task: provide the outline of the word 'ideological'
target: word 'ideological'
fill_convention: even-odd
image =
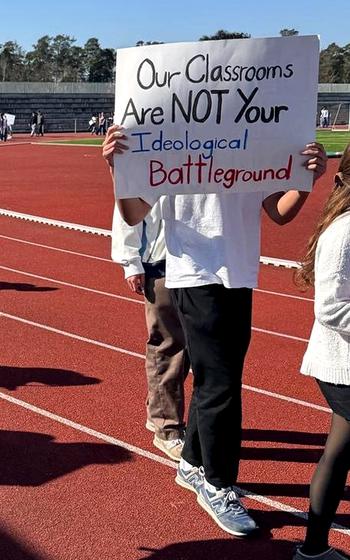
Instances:
[[[137,144],[136,148],[132,149],[132,153],[145,152],[181,151],[185,150],[200,151],[203,159],[209,159],[216,150],[246,150],[248,145],[248,129],[245,130],[240,138],[213,138],[202,140],[198,138],[192,138],[188,130],[185,131],[183,137],[174,139],[165,137],[163,129],[159,131],[155,138],[153,133],[148,131],[137,132],[130,134],[137,140]]]

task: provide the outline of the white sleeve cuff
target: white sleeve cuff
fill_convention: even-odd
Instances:
[[[130,278],[128,277],[134,276],[140,274],[144,274],[144,269],[141,261],[137,263],[129,262],[129,265],[123,265],[124,272],[125,276],[125,279]]]

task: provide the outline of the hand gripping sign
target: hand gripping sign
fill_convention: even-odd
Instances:
[[[143,197],[151,192],[159,195],[170,194],[261,191],[272,192],[297,188],[311,191],[312,175],[302,167],[303,157],[299,152],[314,138],[317,103],[317,88],[319,49],[319,39],[315,36],[245,39],[158,45],[117,50],[115,122],[123,126],[128,139],[129,150],[121,156],[116,156],[116,177],[119,197]]]

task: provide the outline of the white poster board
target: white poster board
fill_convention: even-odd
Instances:
[[[301,165],[306,158],[299,154],[307,142],[314,140],[319,56],[319,38],[314,36],[227,40],[145,46],[118,50],[117,59],[115,122],[123,126],[128,139],[129,150],[115,159],[117,196],[121,198],[143,196],[150,192],[162,194],[265,191],[272,192],[297,188],[311,191],[313,175]]]
[[[15,115],[7,113],[5,113],[5,116],[7,120],[7,124],[10,126],[13,126],[15,122]]]

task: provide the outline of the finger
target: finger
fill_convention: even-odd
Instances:
[[[326,160],[317,157],[315,158],[311,158],[307,160],[301,164],[305,167],[308,167],[313,164],[316,164],[322,167],[326,168]]]
[[[124,130],[123,127],[117,124],[115,124],[110,127],[109,126],[108,133],[111,134],[117,131]]]
[[[122,132],[124,131],[117,131],[113,133],[113,136],[117,138],[127,138],[127,136]]]
[[[325,150],[321,150],[318,148],[311,148],[313,147],[305,149],[299,153],[303,154],[301,155],[319,155],[319,157],[325,158],[327,157],[325,152],[323,151]]]
[[[115,147],[117,148],[124,149],[128,149],[128,145],[123,143],[119,141],[116,141],[115,143]]]
[[[128,149],[128,145],[121,142],[117,139],[112,139],[114,140],[111,140],[102,145],[103,149],[104,150],[109,149],[113,149],[116,147],[127,149]]]
[[[306,160],[305,164],[307,165],[312,163],[316,163],[320,161],[321,163],[322,159],[321,161],[318,157],[313,157],[315,158],[310,158],[307,160]]]
[[[116,142],[111,143],[108,147],[106,145],[103,149],[102,154],[104,158],[108,157],[114,153],[122,154],[122,153],[130,148],[128,146],[117,142]]]
[[[314,146],[318,148],[323,151],[324,151],[324,147],[323,144],[319,143],[315,141],[307,144],[306,145],[307,147],[312,146]]]
[[[323,174],[325,172],[325,168],[316,164],[313,164],[308,167],[307,168],[307,169],[316,173]]]
[[[324,146],[321,144],[317,142],[310,142],[305,145],[306,150],[308,148],[314,148],[318,149],[322,151],[324,150]]]
[[[114,148],[113,150],[104,150],[102,154],[103,158],[106,159],[110,159],[113,155],[115,152]]]
[[[123,128],[118,125],[114,125],[107,130],[107,132],[105,140],[106,141],[108,142],[114,135],[118,133],[121,134],[123,133]]]

